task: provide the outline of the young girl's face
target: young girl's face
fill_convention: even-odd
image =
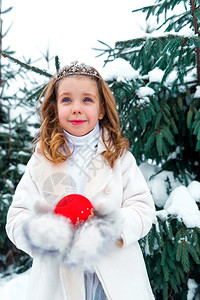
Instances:
[[[97,123],[99,119],[102,119],[104,115],[100,103],[100,98],[96,81],[86,76],[69,76],[60,80],[57,91],[57,98],[58,118],[61,126],[69,133],[76,136],[82,136],[88,133],[93,130]]]

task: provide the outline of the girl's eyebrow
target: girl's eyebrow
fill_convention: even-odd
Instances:
[[[92,97],[96,99],[96,96],[94,94],[87,92],[83,93],[84,96],[88,96]]]
[[[57,96],[60,97],[68,95],[71,95],[71,93],[69,92],[64,92],[59,95]]]

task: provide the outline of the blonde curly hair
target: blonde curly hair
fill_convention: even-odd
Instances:
[[[38,134],[36,138],[35,144],[39,144],[39,151],[43,154],[45,158],[56,164],[64,162],[71,156],[73,152],[70,152],[66,139],[65,139],[63,130],[59,124],[57,106],[57,91],[60,81],[56,81],[56,78],[52,78],[43,92],[45,92],[43,103],[40,108],[41,126]],[[101,129],[102,139],[106,149],[102,154],[104,158],[109,164],[111,168],[113,168],[115,160],[121,156],[129,147],[129,143],[127,139],[121,135],[119,118],[114,97],[110,89],[98,72],[99,78],[89,76],[93,81],[94,79],[97,84],[101,104],[103,107],[105,113],[103,119],[99,120],[99,124]],[[88,75],[68,75],[71,76],[86,76]],[[65,145],[67,152],[63,150]]]

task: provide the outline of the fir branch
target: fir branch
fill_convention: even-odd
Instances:
[[[170,274],[169,280],[170,284],[173,289],[175,293],[178,293],[178,289],[176,279],[173,274]]]
[[[155,239],[155,235],[156,229],[155,231],[155,226],[153,223],[152,229],[147,237],[148,239],[148,244],[150,253],[152,254],[154,250]]]
[[[154,9],[156,9],[156,8],[161,6],[161,4],[155,4],[157,5],[153,4],[155,5],[151,5],[140,8],[133,10],[132,9],[133,14],[135,12],[143,11],[141,12],[146,12],[148,10],[152,10],[154,13]]]
[[[176,279],[176,282],[179,284],[177,285],[181,285],[181,278],[179,273],[177,269],[177,266],[174,271],[174,275]]]
[[[181,261],[183,266],[183,268],[185,272],[189,272],[190,270],[189,254],[187,250],[187,245],[186,241],[183,240],[182,245],[182,257]]]
[[[173,261],[175,257],[174,245],[172,239],[173,241],[173,234],[170,238],[169,233],[169,231],[166,231],[166,233],[167,237],[171,240],[167,242],[167,249],[168,255]],[[169,221],[164,222],[166,223]],[[170,222],[169,223],[170,225]]]
[[[5,14],[9,12],[14,8],[12,7],[7,8],[6,10],[2,11],[1,10],[1,14]]]
[[[159,15],[163,13],[164,10],[165,12],[165,20],[167,15],[167,10],[171,9],[172,11],[174,7],[181,2],[183,1],[181,0],[175,1],[163,1],[162,3],[154,4],[137,9],[131,11],[133,12],[133,13],[141,11],[142,12],[147,13],[146,20],[152,15],[156,14],[159,20]],[[185,9],[186,9],[186,5],[184,4],[185,5]],[[156,10],[157,8],[157,12]]]
[[[185,27],[190,21],[188,17],[190,14],[190,12],[185,12],[179,15],[174,15],[166,19],[165,22],[164,22],[158,27],[155,29],[157,30],[161,29],[165,24],[169,22],[170,23],[166,29],[165,28],[165,32],[167,32],[171,30],[171,26],[172,28],[174,24],[175,26],[177,22],[179,24],[181,23],[182,24],[186,21],[188,22],[186,23],[181,27]]]
[[[167,255],[167,247],[166,246],[167,242],[165,242],[161,256],[161,265],[164,266],[166,262],[165,262]]]
[[[159,157],[160,156],[163,156],[163,137],[160,131],[160,128],[157,132],[156,139],[156,148],[158,152]]]
[[[29,101],[33,99],[38,98],[39,100],[39,97],[42,93],[44,90],[46,86],[47,85],[43,85],[40,87],[33,93],[28,97],[26,101]]]
[[[165,281],[169,281],[169,269],[167,264],[164,264],[162,267],[164,278]]]
[[[115,47],[116,45],[117,50],[123,49],[124,51],[124,48],[131,48],[137,46],[135,45],[139,46],[143,43],[149,41],[153,42],[158,41],[163,41],[180,39],[184,40],[184,42],[188,40],[188,37],[183,36],[179,35],[170,34],[168,35],[156,37],[148,37],[133,39],[132,40],[120,41],[116,42]]]
[[[7,58],[16,63],[16,64],[21,66],[38,74],[43,75],[48,77],[52,77],[52,74],[48,73],[47,72],[36,67],[34,67],[20,61],[21,60],[16,59],[4,52],[1,52],[0,54],[5,58]]]
[[[189,243],[186,243],[186,248],[188,252],[192,257],[196,264],[200,264],[200,259],[196,251],[194,250],[196,250],[194,246],[193,248]]]
[[[146,144],[145,145],[145,149],[144,147],[145,152],[148,152],[151,148],[152,146],[155,142],[156,136],[156,132],[155,132],[151,133],[151,134],[147,140]]]
[[[187,114],[187,128],[190,129],[191,129],[193,117],[193,113],[192,109],[189,109],[189,110]]]
[[[164,300],[168,299],[168,287],[169,289],[168,285],[168,281],[164,281],[163,284],[163,291],[162,289],[163,298]]]

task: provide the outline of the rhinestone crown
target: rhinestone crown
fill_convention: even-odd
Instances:
[[[100,76],[96,70],[92,67],[84,64],[85,63],[78,64],[78,61],[74,61],[76,62],[72,62],[71,65],[68,65],[61,69],[57,74],[56,78],[56,82],[64,77],[66,77],[72,75],[83,75],[92,76],[98,78],[100,78]]]

